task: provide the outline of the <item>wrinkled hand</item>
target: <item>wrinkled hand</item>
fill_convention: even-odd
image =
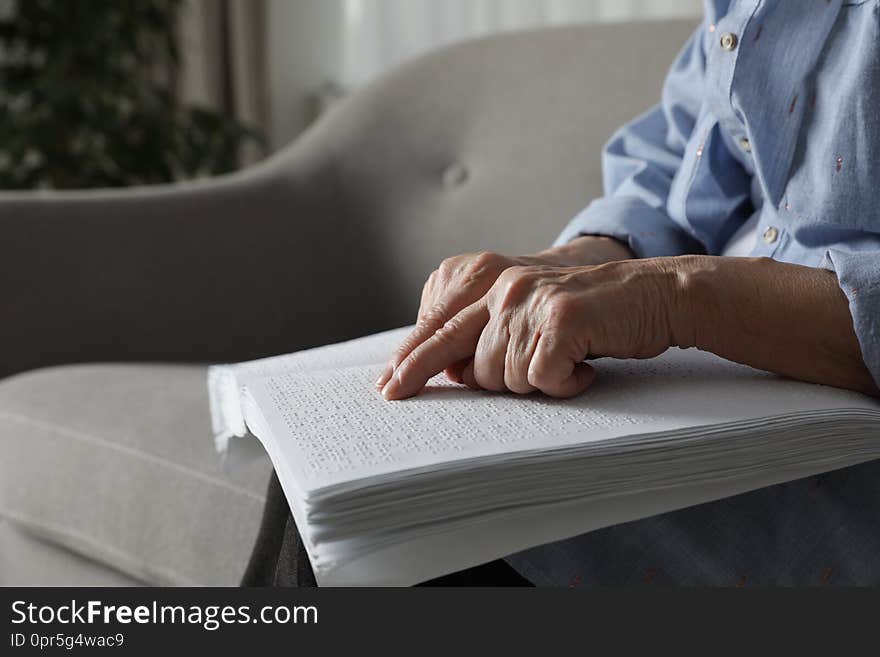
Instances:
[[[466,254],[446,259],[430,276],[423,289],[416,327],[395,352],[376,384],[380,390],[388,383],[398,366],[418,347],[431,337],[459,312],[482,298],[505,270],[515,266],[532,266],[536,265],[555,266],[593,265],[632,258],[633,254],[627,246],[611,238],[599,236],[584,236],[566,244],[529,256],[510,257],[490,252]],[[464,382],[463,375],[470,362],[468,357],[446,367],[446,374],[454,382]]]
[[[593,369],[583,361],[588,357],[647,358],[659,355],[673,344],[677,278],[667,259],[620,261],[593,267],[556,268],[541,266],[517,266],[505,269],[484,295],[443,323],[400,362],[381,394],[387,399],[403,399],[417,394],[431,377],[459,362],[469,363],[461,372],[462,381],[472,387],[525,394],[538,390],[555,397],[571,397],[582,393],[594,379]]]
[[[376,383],[380,389],[387,383],[398,366],[420,345],[430,338],[460,311],[483,297],[495,282],[500,274],[510,267],[529,264],[539,264],[545,262],[538,256],[510,257],[490,252],[479,252],[447,258],[430,276],[424,286],[416,325],[413,331],[400,345]],[[447,377],[456,382],[462,382],[461,375],[467,362],[447,364]]]

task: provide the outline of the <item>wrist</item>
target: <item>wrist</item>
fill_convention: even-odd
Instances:
[[[660,259],[668,270],[667,295],[668,321],[672,345],[681,348],[695,347],[704,350],[711,350],[711,341],[720,339],[721,322],[718,321],[720,304],[719,297],[723,287],[718,284],[723,259],[717,257],[688,255]]]

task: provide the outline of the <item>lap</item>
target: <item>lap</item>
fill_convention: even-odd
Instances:
[[[762,586],[880,585],[880,531],[877,520],[880,509],[880,459],[866,463],[607,528],[523,552],[507,560],[537,585],[553,586],[629,586],[649,583],[674,586]]]

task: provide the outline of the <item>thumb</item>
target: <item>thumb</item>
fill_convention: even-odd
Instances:
[[[595,378],[595,371],[590,365],[572,357],[570,352],[563,347],[559,341],[546,334],[542,334],[538,341],[529,366],[528,375],[528,383],[551,397],[568,398],[579,395],[591,385]]]

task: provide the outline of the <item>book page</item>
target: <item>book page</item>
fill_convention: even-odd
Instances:
[[[361,338],[284,355],[265,358],[237,364],[220,366],[232,370],[241,385],[247,385],[248,380],[277,374],[289,374],[329,369],[380,364],[384,364],[391,358],[393,351],[411,331],[413,327],[404,327]]]
[[[219,453],[229,456],[230,439],[235,436],[242,437],[248,433],[241,406],[241,392],[251,381],[276,374],[302,373],[325,369],[383,363],[389,360],[394,350],[412,329],[412,326],[393,330],[341,343],[235,364],[209,366],[207,380],[212,428],[216,448]]]
[[[507,457],[530,450],[548,450],[628,436],[825,409],[862,408],[877,410],[880,405],[866,396],[833,388],[787,380],[698,351],[674,349],[655,359],[642,361],[603,359],[592,362],[599,376],[591,388],[573,400],[557,400],[536,393],[528,396],[473,391],[449,382],[440,374],[414,399],[386,403],[373,387],[382,365],[365,365],[317,370],[280,372],[250,381],[247,391],[303,493],[370,477],[398,476],[400,471],[446,467],[466,459]]]

